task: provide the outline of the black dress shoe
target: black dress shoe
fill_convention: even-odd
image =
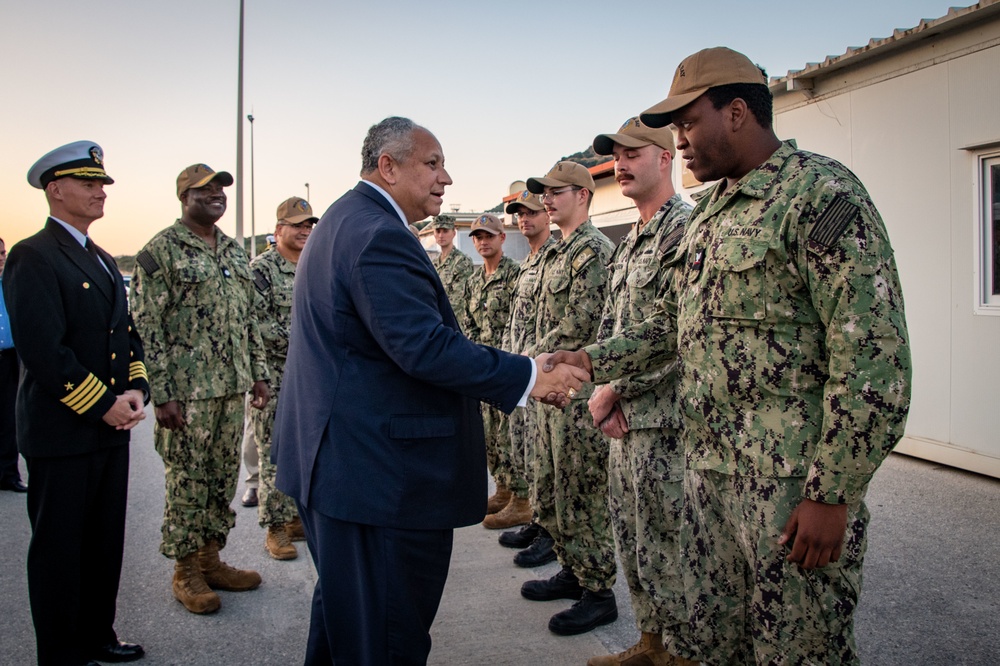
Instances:
[[[527,581],[522,585],[521,594],[526,599],[538,601],[546,601],[558,599],[580,599],[585,591],[580,585],[572,571],[567,567],[563,567],[557,574],[546,580]]]
[[[529,547],[542,529],[536,522],[531,522],[514,530],[503,532],[498,539],[499,544],[505,547],[523,549]]]
[[[258,488],[248,487],[242,497],[241,502],[244,507],[254,507],[258,506]]]
[[[566,636],[588,632],[599,626],[613,622],[619,617],[616,602],[612,589],[596,591],[585,590],[582,597],[570,608],[552,616],[548,626],[553,633]]]
[[[141,645],[118,641],[99,648],[90,655],[92,659],[102,662],[120,663],[121,662],[129,662],[137,660],[144,656],[144,650]]]
[[[513,559],[514,563],[518,566],[526,568],[535,568],[556,560],[556,554],[554,551],[554,539],[542,528],[539,534],[533,541],[529,547],[517,553]]]
[[[20,479],[15,480],[10,480],[0,481],[0,490],[12,491],[19,493],[26,493],[28,489],[27,485],[23,483]]]

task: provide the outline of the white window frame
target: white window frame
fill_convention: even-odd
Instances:
[[[994,235],[993,220],[994,210],[1000,212],[1000,195],[993,197],[994,186],[990,173],[994,166],[1000,179],[1000,149],[977,154],[975,179],[977,204],[976,209],[974,271],[974,311],[976,315],[1000,316],[1000,294],[993,291],[1000,291],[1000,284],[994,284],[995,239]]]

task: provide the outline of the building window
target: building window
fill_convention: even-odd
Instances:
[[[979,314],[1000,315],[1000,153],[982,154],[979,159],[980,211],[977,233],[976,310]]]

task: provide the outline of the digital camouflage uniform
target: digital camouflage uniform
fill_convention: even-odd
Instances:
[[[614,547],[608,511],[607,446],[601,433],[593,428],[587,403],[593,387],[586,384],[564,410],[537,403],[539,437],[535,463],[538,500],[536,508],[539,524],[549,532],[555,541],[554,549],[561,564],[572,569],[581,586],[592,591],[609,589],[615,581]],[[595,340],[607,291],[607,263],[615,246],[588,219],[566,239],[557,243],[544,264],[536,328],[536,349],[540,351],[575,350]]]
[[[270,379],[269,385],[271,397],[264,409],[251,409],[250,415],[259,456],[259,502],[258,507],[259,523],[262,527],[284,525],[298,516],[294,501],[274,486],[276,467],[271,461],[271,444],[274,419],[288,348],[294,280],[296,264],[288,260],[273,247],[250,262],[255,289],[255,308],[260,332],[266,354]]]
[[[500,347],[509,317],[511,302],[519,270],[517,262],[507,256],[502,256],[496,271],[492,275],[486,276],[485,266],[478,266],[467,280],[465,299],[467,306],[463,314],[463,329],[469,339],[483,345]],[[515,476],[509,443],[508,417],[496,408],[483,404],[481,408],[485,436],[488,467],[498,486],[510,488]]]
[[[236,516],[229,506],[236,489],[244,414],[244,394],[255,380],[268,378],[260,336],[252,307],[254,292],[247,255],[237,243],[217,229],[215,251],[179,221],[156,235],[139,254],[131,285],[131,308],[145,346],[153,403],[158,405],[171,401],[179,402],[187,425],[183,431],[171,431],[156,425],[154,432],[156,449],[163,459],[166,479],[166,498],[160,551],[167,557],[180,560],[214,539],[222,549]]]
[[[547,255],[558,241],[550,235],[534,255],[529,254],[520,264],[515,291],[511,302],[509,322],[504,332],[501,348],[512,353],[526,353],[534,348],[538,301],[542,280],[543,264]],[[534,480],[534,462],[537,437],[536,410],[532,403],[525,407],[518,407],[508,416],[512,466],[515,471],[509,488],[518,498],[530,498],[531,506],[537,506],[537,490]]]
[[[457,248],[453,247],[451,251],[443,261],[440,257],[433,260],[432,264],[438,273],[457,319],[461,323],[466,308],[465,295],[466,282],[475,269],[472,260]]]
[[[784,143],[767,161],[725,192],[719,183],[699,201],[682,244],[684,265],[677,300],[685,438],[690,470],[685,479],[686,520],[682,540],[692,624],[701,642],[718,649],[718,661],[773,663],[857,664],[852,620],[860,589],[869,514],[863,500],[872,475],[903,433],[909,403],[911,364],[900,283],[886,230],[863,185],[843,164]],[[808,572],[784,560],[790,547],[776,544],[791,512],[803,498],[848,505],[847,529],[840,561]],[[589,348],[597,376],[615,376],[656,353],[642,329],[602,348]]]
[[[687,614],[685,603],[679,539],[683,505],[684,452],[681,438],[676,356],[664,364],[629,378],[610,382],[610,386],[621,398],[618,403],[630,428],[622,439],[611,439],[609,455],[609,506],[622,570],[629,587],[638,628],[643,632],[662,634],[668,650],[677,655],[690,653],[685,646]],[[641,229],[636,225],[616,249],[611,261],[610,287],[597,340],[610,339],[634,322],[642,322],[653,313],[670,288],[676,271],[671,262],[683,234],[691,207],[674,194]]]

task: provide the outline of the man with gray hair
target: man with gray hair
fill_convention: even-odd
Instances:
[[[561,394],[554,402],[581,388],[579,368],[544,378],[538,368],[544,362],[474,344],[464,337],[433,265],[407,225],[440,212],[445,187],[451,184],[440,143],[429,131],[404,118],[391,117],[371,127],[362,150],[362,182],[331,206],[313,232],[298,264],[288,354],[272,442],[278,488],[296,500],[318,574],[305,662],[309,664],[425,664],[431,643],[429,632],[447,576],[455,527],[478,523],[486,512],[485,440],[478,405],[482,401],[508,412],[531,397]]]

